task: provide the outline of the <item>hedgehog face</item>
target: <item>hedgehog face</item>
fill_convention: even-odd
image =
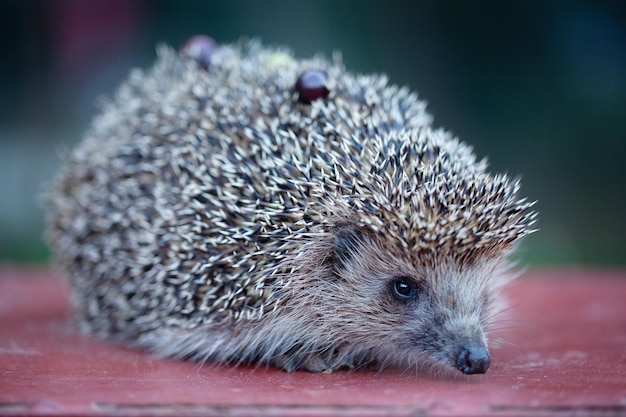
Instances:
[[[418,276],[404,276],[392,279],[392,296],[397,300],[398,310],[403,311],[407,318],[401,325],[409,341],[407,345],[409,353],[413,348],[420,354],[452,368],[456,368],[466,374],[485,373],[489,366],[490,360],[485,331],[490,309],[489,303],[490,297],[487,292],[488,276],[484,276],[481,268],[473,267],[457,268],[447,264],[445,269],[440,269],[429,266],[418,267]]]
[[[494,297],[489,292],[494,286],[492,281],[498,262],[484,259],[474,265],[460,265],[451,260],[413,253],[406,253],[380,236],[364,234],[349,226],[336,229],[333,273],[327,299],[323,304],[327,307],[335,301],[338,309],[329,308],[325,313],[339,316],[323,319],[337,327],[330,332],[337,333],[338,345],[354,350],[355,356],[373,357],[382,365],[412,366],[457,369],[466,374],[485,373],[491,363],[485,331],[492,308],[490,301]],[[342,340],[341,334],[349,334],[351,339]],[[351,301],[345,302],[345,295],[350,295]]]

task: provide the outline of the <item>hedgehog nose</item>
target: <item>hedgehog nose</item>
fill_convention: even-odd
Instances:
[[[456,362],[457,367],[465,374],[482,374],[486,372],[490,365],[490,355],[488,349],[483,344],[477,343],[466,343],[461,349]]]

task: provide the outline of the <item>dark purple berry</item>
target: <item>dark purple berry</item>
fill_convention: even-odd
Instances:
[[[205,69],[209,67],[211,60],[213,54],[217,48],[217,44],[215,40],[208,36],[204,35],[196,35],[191,37],[186,41],[183,44],[180,51],[182,55],[189,57],[195,60],[201,67]]]
[[[302,103],[309,104],[313,101],[322,98],[326,98],[330,92],[327,86],[327,75],[325,72],[318,70],[307,70],[301,74],[297,80],[295,87],[296,91],[298,94],[298,101]]]

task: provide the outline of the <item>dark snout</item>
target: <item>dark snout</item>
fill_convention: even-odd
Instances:
[[[457,358],[456,363],[457,368],[466,374],[482,374],[486,372],[490,365],[490,354],[486,346],[480,343],[467,343],[462,346]]]

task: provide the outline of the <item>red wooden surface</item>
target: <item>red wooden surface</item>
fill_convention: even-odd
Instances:
[[[78,414],[83,415],[358,415],[626,415],[626,271],[558,270],[529,272],[507,290],[513,306],[494,338],[506,340],[503,347],[492,346],[492,366],[486,375],[442,379],[426,375],[404,374],[398,371],[337,373],[330,374],[286,373],[278,370],[200,366],[194,363],[155,358],[149,354],[78,334],[72,326],[66,294],[60,281],[52,274],[44,270],[0,268],[0,415]]]

